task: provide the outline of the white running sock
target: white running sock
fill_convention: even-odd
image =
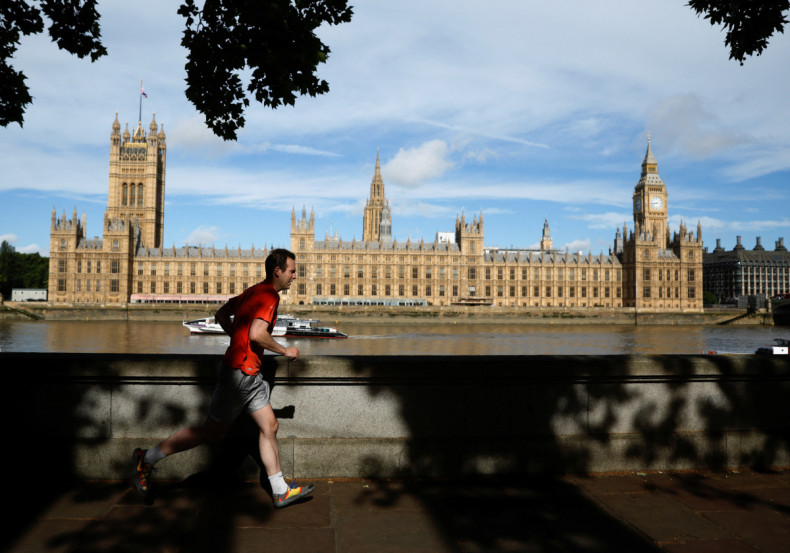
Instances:
[[[145,453],[143,458],[143,462],[150,464],[153,466],[158,462],[166,456],[161,452],[159,445],[148,449]]]
[[[275,494],[281,495],[286,493],[288,489],[288,486],[283,477],[282,472],[278,472],[277,474],[269,476],[268,477],[272,488],[272,492]]]

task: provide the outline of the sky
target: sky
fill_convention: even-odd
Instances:
[[[329,82],[331,92],[274,110],[252,101],[236,143],[216,138],[184,94],[186,51],[179,45],[185,20],[176,13],[179,2],[99,2],[102,38],[109,54],[93,64],[59,50],[46,34],[25,38],[11,63],[25,73],[34,101],[26,111],[24,124],[0,128],[0,236],[19,252],[49,254],[50,212],[87,214],[87,237],[99,236],[108,193],[109,138],[115,115],[132,130],[137,125],[141,79],[149,96],[141,101],[144,130],[154,116],[167,135],[165,245],[289,246],[290,211],[315,210],[317,239],[336,234],[344,240],[362,239],[362,216],[378,154],[392,214],[392,235],[398,240],[433,240],[437,232],[454,231],[456,216],[484,216],[486,247],[536,247],[547,219],[555,248],[607,254],[618,227],[633,228],[632,193],[638,180],[649,134],[661,177],[667,186],[670,230],[701,225],[705,247],[732,249],[739,235],[748,249],[760,238],[767,250],[782,236],[790,247],[790,103],[790,36],[776,35],[761,56],[748,58],[743,66],[729,58],[722,31],[700,18],[681,0],[556,0],[506,0],[485,4],[443,0],[358,3],[351,23],[319,28],[318,35],[332,50],[326,64],[319,65],[319,76]]]

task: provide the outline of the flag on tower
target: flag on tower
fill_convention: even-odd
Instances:
[[[148,97],[148,96],[144,89],[142,85],[141,86],[141,95],[146,98]]]

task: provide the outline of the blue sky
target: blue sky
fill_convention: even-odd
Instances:
[[[682,1],[572,1],[502,0],[488,6],[439,0],[359,3],[351,23],[319,30],[333,52],[318,73],[330,83],[330,93],[273,111],[253,102],[237,142],[224,142],[206,129],[202,117],[184,97],[185,53],[180,43],[183,20],[176,12],[178,2],[101,2],[102,36],[110,55],[93,64],[59,51],[46,35],[24,39],[12,63],[26,74],[34,101],[26,113],[24,126],[0,127],[0,236],[19,251],[48,253],[51,210],[86,213],[88,236],[100,234],[107,193],[109,137],[116,110],[121,124],[137,125],[140,79],[144,80],[143,121],[146,130],[153,112],[166,129],[168,149],[164,243],[244,246],[288,245],[291,208],[315,210],[317,239],[336,232],[344,239],[362,238],[362,213],[379,150],[397,240],[433,239],[437,231],[453,231],[456,215],[484,215],[486,246],[535,247],[547,217],[556,248],[607,253],[618,227],[632,224],[631,197],[650,132],[659,171],[668,188],[670,224],[675,231],[683,220],[693,229],[700,220],[706,247],[713,248],[717,237],[730,250],[739,234],[750,249],[758,235],[769,249],[780,235],[790,241],[790,102],[790,38],[775,36],[764,54],[747,60],[744,66],[728,59],[722,32],[696,16]]]

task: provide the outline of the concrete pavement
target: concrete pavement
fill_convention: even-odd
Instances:
[[[280,510],[272,509],[270,497],[257,482],[212,482],[203,474],[178,482],[158,482],[158,495],[147,505],[122,482],[81,482],[53,492],[44,484],[12,503],[9,528],[0,547],[10,552],[250,552],[287,553],[456,552],[668,552],[785,553],[790,550],[790,472],[761,473],[742,471],[722,473],[633,473],[581,476],[536,476],[511,480],[427,481],[318,480],[315,494],[305,502]]]

